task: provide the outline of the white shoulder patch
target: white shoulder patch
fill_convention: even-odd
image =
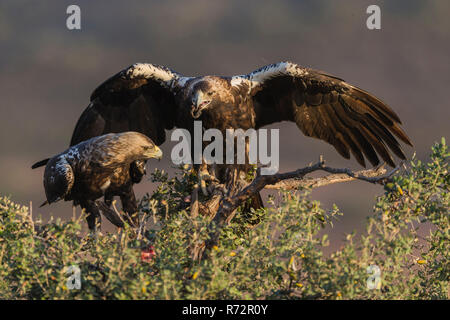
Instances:
[[[136,78],[149,78],[159,80],[166,82],[170,81],[174,79],[178,78],[177,74],[173,72],[168,68],[156,66],[152,64],[144,63],[136,63],[126,71],[126,75],[131,79]]]
[[[246,75],[233,76],[231,82],[232,86],[236,86],[240,85],[244,82],[250,83],[252,88],[259,85],[265,81],[278,76],[283,75],[300,76],[304,76],[308,74],[307,70],[294,63],[288,62],[282,62],[278,63],[265,66]]]
[[[234,76],[232,77],[230,82],[233,87],[240,86],[244,84],[250,85],[250,81],[246,78],[246,75],[237,75],[239,76]]]

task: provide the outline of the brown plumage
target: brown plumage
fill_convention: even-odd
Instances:
[[[294,121],[305,135],[321,139],[333,145],[343,157],[349,158],[351,153],[361,165],[365,166],[365,157],[374,165],[379,164],[379,156],[393,167],[394,161],[391,152],[403,160],[406,158],[396,137],[411,146],[410,140],[400,127],[401,121],[395,112],[383,102],[369,93],[347,83],[341,79],[315,70],[304,68],[288,61],[266,66],[246,75],[227,77],[206,76],[202,77],[185,77],[164,67],[148,64],[136,64],[120,72],[106,81],[93,92],[91,102],[78,121],[72,139],[72,143],[79,142],[91,137],[110,132],[119,132],[129,130],[141,132],[147,135],[159,145],[165,141],[165,129],[172,129],[174,126],[191,130],[195,119],[202,120],[205,128],[217,128],[223,130],[227,128],[257,128],[280,121]]]
[[[79,205],[89,213],[87,219],[90,230],[95,230],[96,224],[100,222],[100,211],[107,210],[105,206],[99,207],[96,200],[104,196],[108,205],[114,195],[119,195],[124,204],[124,211],[130,215],[136,213],[137,207],[132,187],[139,177],[133,176],[129,166],[140,165],[135,171],[140,170],[144,172],[145,161],[151,158],[161,158],[162,152],[147,136],[136,132],[125,132],[116,134],[108,134],[92,138],[73,146],[48,160],[44,174],[44,186],[48,204],[62,199],[69,201],[73,200],[75,205]],[[119,223],[120,219],[111,222]]]
[[[246,75],[227,77],[208,76],[204,77],[185,77],[167,68],[155,65],[138,63],[126,68],[106,81],[95,90],[91,97],[91,102],[78,121],[72,137],[72,144],[106,133],[131,130],[143,133],[160,145],[165,141],[165,129],[176,127],[188,129],[192,133],[194,120],[202,120],[202,124],[205,129],[216,128],[223,131],[228,128],[257,129],[269,124],[281,121],[294,121],[305,135],[323,140],[330,144],[344,157],[348,159],[351,153],[362,166],[366,165],[365,158],[374,166],[380,163],[380,158],[392,166],[396,165],[392,153],[402,159],[406,158],[397,139],[411,145],[411,142],[400,126],[400,119],[392,109],[383,102],[369,93],[349,84],[339,78],[289,62],[282,62],[266,66]]]

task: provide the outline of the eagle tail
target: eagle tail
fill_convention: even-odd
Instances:
[[[40,208],[44,206],[49,204],[47,200],[46,200],[38,207]]]
[[[37,167],[45,166],[48,162],[50,159],[48,158],[37,162],[34,164],[33,164],[31,168],[34,169],[39,168]]]

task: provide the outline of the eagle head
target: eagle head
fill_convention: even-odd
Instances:
[[[48,204],[55,202],[64,198],[68,195],[74,183],[74,176],[72,168],[63,155],[59,156],[56,156],[49,161],[46,166],[44,174],[44,186],[47,200]]]
[[[136,160],[145,160],[153,158],[160,160],[161,160],[163,155],[161,149],[157,146],[149,139],[148,138],[149,142],[148,143],[141,145],[141,156]],[[144,162],[137,167],[141,168],[143,165],[145,169],[145,162]]]
[[[104,137],[108,136],[108,139],[102,148],[104,149],[104,154],[108,154],[110,157],[114,158],[114,162],[117,164],[130,163],[136,161],[142,161],[143,163],[138,165],[139,168],[132,168],[134,170],[143,172],[141,167],[145,167],[145,160],[153,158],[161,160],[163,154],[159,147],[147,136],[138,132],[128,131],[120,133],[105,135]]]
[[[226,95],[225,93],[228,91],[225,87],[226,83],[221,78],[217,77],[207,76],[209,77],[204,77],[199,81],[195,83],[190,94],[191,100],[191,109],[190,111],[191,115],[194,119],[198,119],[202,114],[202,112],[208,109],[211,109],[214,105],[222,103]]]

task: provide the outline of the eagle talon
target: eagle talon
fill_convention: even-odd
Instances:
[[[210,193],[206,185],[207,180],[208,182],[219,183],[219,181],[216,177],[212,175],[208,172],[207,168],[202,168],[199,172],[199,176],[198,174],[199,180],[199,184],[202,191],[203,195],[208,196]]]

